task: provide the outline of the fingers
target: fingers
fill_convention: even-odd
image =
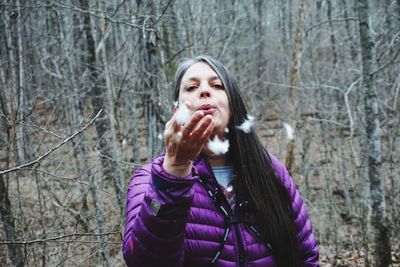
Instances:
[[[181,135],[186,137],[190,135],[190,134],[198,123],[199,123],[200,120],[204,118],[204,112],[202,111],[196,111],[192,116],[188,124],[186,125],[185,126]]]
[[[165,128],[165,132],[177,132],[181,130],[182,126],[176,122],[176,113],[174,113],[170,120],[166,123]]]
[[[187,124],[190,120],[192,116],[192,105],[187,101],[186,101],[178,106],[178,102],[177,101],[174,105],[173,112],[174,112],[172,117],[166,124],[166,129],[171,129],[175,132],[177,132],[181,130],[183,125]]]
[[[198,154],[213,131],[215,127],[215,124],[212,115],[205,116],[203,111],[195,111],[191,116],[187,123],[183,126],[177,122],[176,117],[178,112],[175,112],[171,119],[166,123],[166,128],[164,134],[164,140],[167,147],[172,146],[176,147],[179,151],[186,151],[190,154]],[[190,107],[186,102],[185,104]]]
[[[211,125],[214,125],[213,119],[211,115],[207,115],[196,125],[195,129],[192,130],[189,136],[190,138],[190,139],[194,140],[199,143],[200,143],[200,140],[198,140],[205,132],[209,127]],[[214,128],[213,126],[211,127]]]
[[[199,142],[203,143],[207,142],[211,134],[212,134],[215,127],[215,124],[213,120],[212,120],[210,124],[208,126],[203,132],[201,136],[199,138]]]
[[[164,132],[164,140],[166,147],[170,147],[168,146],[176,141],[173,141],[179,139],[179,136],[177,135],[182,127],[182,126],[176,123],[174,116],[172,116],[172,117],[166,124]]]
[[[189,102],[186,101],[185,103],[181,104],[177,110],[175,112],[175,119],[178,124],[183,125],[187,124],[190,120],[192,116],[193,113],[192,108]]]

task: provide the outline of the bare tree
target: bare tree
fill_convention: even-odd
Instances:
[[[360,25],[367,25],[358,18],[357,1],[298,0],[282,1],[195,0],[107,1],[71,0],[60,1],[4,0],[0,7],[0,265],[12,265],[22,260],[28,266],[85,265],[122,265],[120,233],[123,227],[124,194],[132,171],[163,150],[162,134],[165,122],[171,115],[174,73],[179,59],[205,53],[220,59],[234,73],[251,113],[259,119],[255,127],[267,149],[281,159],[288,155],[288,165],[306,202],[320,242],[322,265],[345,266],[372,265],[372,234],[384,221],[370,221],[380,210],[374,207],[369,193],[381,195],[374,201],[382,206],[385,200],[388,224],[394,228],[390,232],[393,265],[397,264],[400,214],[400,138],[399,134],[400,92],[400,59],[399,24],[400,4],[399,0],[369,1],[374,6],[368,10],[368,25],[373,38],[372,61],[368,64],[370,50],[361,36]],[[372,151],[379,156],[379,144],[367,149],[363,142],[373,137],[381,143],[380,157],[370,168],[377,165],[378,172],[368,170],[368,161],[360,157]],[[289,146],[282,124],[287,121],[297,132]],[[379,138],[366,135],[367,117],[379,129]],[[71,139],[101,107],[104,111],[92,125]],[[371,114],[364,106],[367,98],[375,109]]]
[[[300,85],[300,74],[301,54],[303,38],[304,30],[304,23],[305,13],[308,4],[308,0],[302,0],[299,7],[298,12],[298,22],[296,30],[295,38],[294,47],[292,55],[292,63],[290,73],[290,84],[289,93],[290,109],[289,122],[292,128],[292,129],[296,129],[298,120],[299,113],[298,110],[299,106],[297,102],[296,91]],[[287,145],[286,166],[289,172],[293,172],[295,143],[295,139],[291,139]]]
[[[370,185],[372,204],[372,228],[374,236],[374,250],[375,266],[383,267],[384,266],[391,266],[392,262],[391,258],[390,231],[387,214],[385,200],[385,194],[383,189],[382,166],[382,154],[381,150],[379,109],[373,71],[375,67],[374,48],[374,43],[369,22],[368,0],[360,0],[358,3],[358,9],[362,64],[363,87],[365,88],[364,99],[366,130],[366,137],[364,143],[364,155],[366,163],[366,172],[368,176]]]

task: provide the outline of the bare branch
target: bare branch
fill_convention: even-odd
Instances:
[[[30,166],[38,163],[41,161],[53,152],[71,140],[76,136],[85,130],[99,117],[103,110],[102,108],[91,121],[86,125],[67,138],[57,145],[38,158],[32,161],[16,167],[9,169],[1,171],[0,172],[0,176],[14,171],[17,171]]]
[[[356,165],[359,166],[360,162],[360,160],[353,143],[354,129],[354,122],[348,97],[350,93],[354,87],[360,80],[361,79],[358,79],[352,83],[347,90],[344,95],[344,97],[346,108],[348,115],[350,126],[349,124],[350,130],[350,139],[349,137],[351,149],[353,155],[355,159]]]
[[[305,31],[305,36],[307,36],[309,32],[315,28],[320,26],[324,24],[335,22],[339,22],[352,21],[358,21],[358,18],[353,18],[349,17],[351,18],[335,19],[329,20],[318,23],[313,25]]]
[[[37,129],[44,132],[56,137],[59,139],[64,139],[65,137],[66,136],[62,136],[58,134],[53,131],[47,129],[41,126],[33,124],[30,124],[26,123],[25,125],[28,127],[32,128],[33,130]]]
[[[126,25],[134,28],[146,30],[147,31],[152,31],[154,32],[157,31],[153,28],[146,28],[136,24],[132,23],[133,19],[134,18],[120,19],[115,19],[105,13],[107,12],[96,10],[97,11],[91,10],[85,10],[79,7],[71,5],[72,6],[65,5],[56,1],[53,1],[52,4],[59,7],[66,8],[85,14],[89,14],[94,17],[103,18],[109,21],[114,23]]]
[[[162,13],[161,14],[157,20],[152,24],[152,26],[156,25],[164,15],[166,11],[171,4],[174,0],[170,0],[163,9]]]
[[[108,232],[100,233],[75,233],[67,234],[55,237],[51,237],[40,239],[29,240],[25,240],[17,241],[19,240],[13,241],[0,241],[0,244],[4,244],[23,245],[28,245],[38,243],[52,242],[56,242],[61,239],[72,237],[76,237],[79,238],[87,236],[95,236],[93,237],[102,236],[106,236],[116,234],[120,234],[120,231],[116,228],[114,228],[114,229]],[[76,240],[63,240],[63,242],[73,242]]]
[[[383,70],[389,66],[393,64],[397,64],[398,62],[396,60],[400,53],[400,48],[389,61],[385,64],[381,66],[377,69],[373,71],[370,75],[374,75]]]
[[[350,126],[333,120],[325,119],[308,118],[306,119],[309,121],[325,122],[330,123],[336,125],[343,128],[349,128]]]
[[[52,71],[47,68],[44,61],[51,57],[49,56],[47,56],[47,57],[40,60],[40,63],[42,67],[45,71],[47,73],[50,75],[59,79],[63,79],[63,77],[59,70],[58,66],[54,60],[51,60],[52,63],[55,68],[55,72]]]

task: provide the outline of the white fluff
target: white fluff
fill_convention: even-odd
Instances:
[[[294,130],[288,123],[284,122],[283,125],[286,131],[288,141],[289,140],[293,140],[294,138]]]
[[[188,105],[183,104],[182,103],[176,111],[176,115],[175,119],[178,124],[183,125],[187,123],[190,119],[192,115],[192,111],[186,106]]]
[[[225,133],[229,133],[229,128],[226,127],[224,130]]]
[[[251,115],[247,114],[247,119],[239,126],[236,127],[246,133],[250,133],[252,125],[253,126],[255,122],[255,117]]]
[[[229,148],[229,141],[230,140],[226,139],[222,141],[218,136],[215,136],[215,138],[211,140],[211,138],[208,142],[207,145],[210,150],[216,155],[224,154],[228,152]]]

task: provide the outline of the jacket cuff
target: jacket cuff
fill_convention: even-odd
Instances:
[[[193,165],[191,172],[186,177],[179,178],[167,172],[163,167],[164,156],[158,158],[153,161],[152,168],[152,183],[155,189],[163,191],[168,191],[168,190],[191,186],[196,182],[198,178],[198,174],[196,169]]]

